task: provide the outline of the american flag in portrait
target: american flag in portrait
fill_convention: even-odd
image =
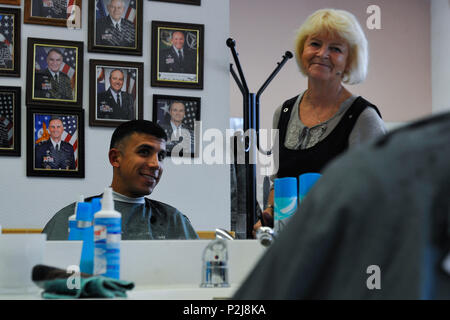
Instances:
[[[132,94],[134,99],[136,100],[136,76],[137,70],[135,69],[128,69],[126,73],[126,79],[124,80],[126,84],[125,88],[128,93]]]
[[[0,140],[4,141],[8,141],[8,146],[5,148],[9,148],[13,147],[13,143],[14,115],[14,94],[10,93],[0,92],[0,124],[1,122],[0,131],[1,138]]]
[[[70,79],[72,88],[75,88],[76,80],[76,74],[77,52],[77,48],[65,47],[55,47],[39,45],[36,45],[35,54],[36,54],[35,61],[35,67],[36,71],[45,70],[47,67],[47,56],[49,51],[54,48],[61,52],[63,56],[63,61],[60,68],[60,71],[65,73]]]
[[[62,140],[69,143],[73,146],[76,166],[78,166],[78,117],[71,115],[56,115],[63,121],[64,131],[62,135]],[[49,122],[53,115],[45,114],[34,114],[34,121],[35,143],[37,144],[50,138],[50,135],[48,131]]]
[[[97,66],[96,70],[97,78],[97,94],[106,90],[105,81],[105,71],[103,67],[101,67]]]
[[[194,130],[195,120],[200,118],[200,108],[199,104],[195,101],[171,100],[162,99],[157,101],[157,123],[169,123],[171,117],[169,111],[170,104],[175,101],[181,101],[185,106],[185,116],[183,120],[183,124],[189,129]]]
[[[0,43],[4,43],[4,48],[0,50],[0,60],[4,61],[6,60],[12,60],[13,62],[14,52],[14,15],[8,14],[0,15]],[[0,65],[6,65],[3,61]]]
[[[135,24],[136,20],[136,0],[131,0],[129,3],[128,8],[126,8],[125,19],[126,19],[134,24]]]

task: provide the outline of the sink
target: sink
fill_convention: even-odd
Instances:
[[[266,250],[257,240],[237,240],[227,241],[228,249],[229,282],[231,287],[223,288],[200,288],[202,269],[202,257],[204,248],[209,244],[211,240],[127,240],[121,242],[121,279],[134,282],[135,288],[127,293],[129,299],[148,300],[194,300],[225,299],[231,297]],[[78,265],[81,253],[82,241],[47,241],[44,258],[44,264],[64,269],[71,265]],[[31,299],[39,298],[38,294],[26,296]]]
[[[228,299],[232,297],[238,286],[223,288],[209,288],[191,287],[187,286],[185,287],[169,286],[163,287],[141,286],[136,286],[135,288],[127,293],[128,299],[135,300],[201,300],[224,299]]]

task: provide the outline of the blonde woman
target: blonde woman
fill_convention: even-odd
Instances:
[[[322,9],[313,13],[298,30],[295,46],[296,60],[301,72],[308,80],[308,88],[298,95],[286,101],[276,109],[273,119],[273,128],[279,129],[279,171],[271,178],[296,177],[305,172],[320,172],[332,160],[347,149],[384,134],[386,130],[379,111],[375,105],[349,91],[343,84],[353,85],[363,82],[367,75],[369,57],[367,40],[361,27],[354,15],[346,11],[333,9]],[[271,189],[266,208],[263,213],[264,222],[271,225],[273,217],[273,189]],[[255,230],[262,226],[259,220],[255,226]]]

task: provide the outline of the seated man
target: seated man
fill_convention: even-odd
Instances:
[[[338,158],[325,169],[321,178],[311,189],[300,205],[298,211],[265,254],[235,295],[235,299],[259,300],[264,299],[450,299],[450,112],[419,121],[394,131],[373,142],[350,151]]]
[[[111,185],[115,203],[115,209],[122,214],[122,240],[163,239],[197,239],[198,237],[188,218],[175,208],[164,203],[144,197],[151,194],[161,178],[163,170],[163,161],[166,154],[166,143],[167,137],[163,129],[153,122],[144,120],[133,120],[124,123],[117,127],[112,136],[108,156],[113,169],[113,177]],[[76,203],[72,203],[59,211],[46,225],[43,232],[47,234],[47,240],[68,240],[68,217],[74,213]]]

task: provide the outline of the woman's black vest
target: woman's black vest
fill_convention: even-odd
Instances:
[[[316,172],[320,173],[325,166],[329,162],[348,148],[348,142],[349,136],[359,116],[366,107],[373,107],[381,118],[381,115],[377,107],[361,97],[358,97],[345,113],[337,125],[329,135],[315,145],[309,148],[301,150],[293,150],[287,149],[284,145],[288,125],[291,113],[294,107],[298,107],[295,103],[298,97],[297,96],[288,100],[283,104],[278,124],[279,134],[279,169],[277,175],[278,178],[287,177],[297,177],[301,174],[309,172]]]

